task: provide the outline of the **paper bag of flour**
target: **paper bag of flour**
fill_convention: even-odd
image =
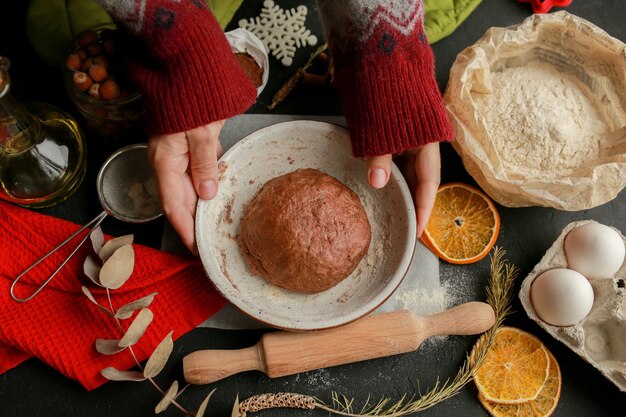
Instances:
[[[453,65],[444,99],[457,136],[453,145],[462,158],[466,170],[495,201],[509,207],[544,206],[573,211],[591,208],[612,200],[626,185],[626,45],[587,21],[565,12],[531,16],[521,24],[506,28],[491,28],[477,43],[461,52]]]

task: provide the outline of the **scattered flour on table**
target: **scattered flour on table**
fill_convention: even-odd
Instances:
[[[452,279],[442,282],[439,287],[433,288],[412,288],[396,294],[395,299],[396,303],[402,308],[410,311],[419,316],[426,316],[435,314],[444,311],[464,302],[470,301],[468,290],[469,282],[463,276],[458,279]],[[428,339],[424,342],[420,348],[427,346],[433,346],[446,340],[449,336],[436,336]]]
[[[306,373],[297,374],[295,380],[296,383],[302,383],[306,385],[310,388],[330,388],[338,385],[338,380],[336,377],[332,377],[330,372],[327,369],[324,368],[316,370],[313,370]]]
[[[446,281],[436,288],[413,288],[402,292],[395,295],[395,301],[404,309],[410,310],[415,314],[419,316],[426,316],[435,314],[451,308],[460,303],[466,302],[466,291],[462,282]]]
[[[560,71],[549,63],[534,60],[521,67],[508,67],[501,71],[491,73],[492,94],[473,93],[472,97],[485,119],[485,125],[502,162],[510,173],[528,175],[538,178],[567,169],[574,168],[600,157],[599,137],[609,131],[609,126],[599,110],[600,106],[589,89],[576,76]]]

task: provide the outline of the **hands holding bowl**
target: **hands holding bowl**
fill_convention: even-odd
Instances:
[[[222,153],[222,147],[219,140],[219,134],[224,124],[223,119],[189,131],[172,134],[152,136],[148,143],[149,156],[154,168],[164,212],[185,245],[192,253],[197,254],[194,225],[195,213],[198,199],[211,200],[217,195],[219,186],[218,160]],[[414,156],[413,169],[407,174],[415,177],[414,199],[417,213],[417,237],[421,235],[428,221],[434,202],[440,179],[440,156],[438,143],[433,143],[408,151]],[[390,178],[392,154],[367,158],[367,176],[369,184],[374,188],[379,189],[384,187]]]

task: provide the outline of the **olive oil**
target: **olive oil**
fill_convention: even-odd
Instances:
[[[86,167],[84,138],[75,120],[68,114],[50,105],[43,103],[34,103],[26,107],[13,98],[9,91],[8,61],[0,56],[0,199],[24,206],[35,207],[51,206],[68,198],[80,184],[84,176]]]

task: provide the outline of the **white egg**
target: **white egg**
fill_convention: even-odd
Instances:
[[[589,223],[576,228],[569,232],[565,239],[564,245],[564,249],[568,264],[568,268],[575,270],[590,279],[597,278],[605,278],[612,277],[620,268],[624,261],[626,250],[623,240],[619,233],[610,227],[599,223]]]
[[[533,307],[539,318],[546,323],[557,326],[568,326],[576,324],[585,318],[591,310],[594,299],[593,289],[588,280],[578,272],[563,267],[546,271],[535,278],[531,285],[530,296]]]

